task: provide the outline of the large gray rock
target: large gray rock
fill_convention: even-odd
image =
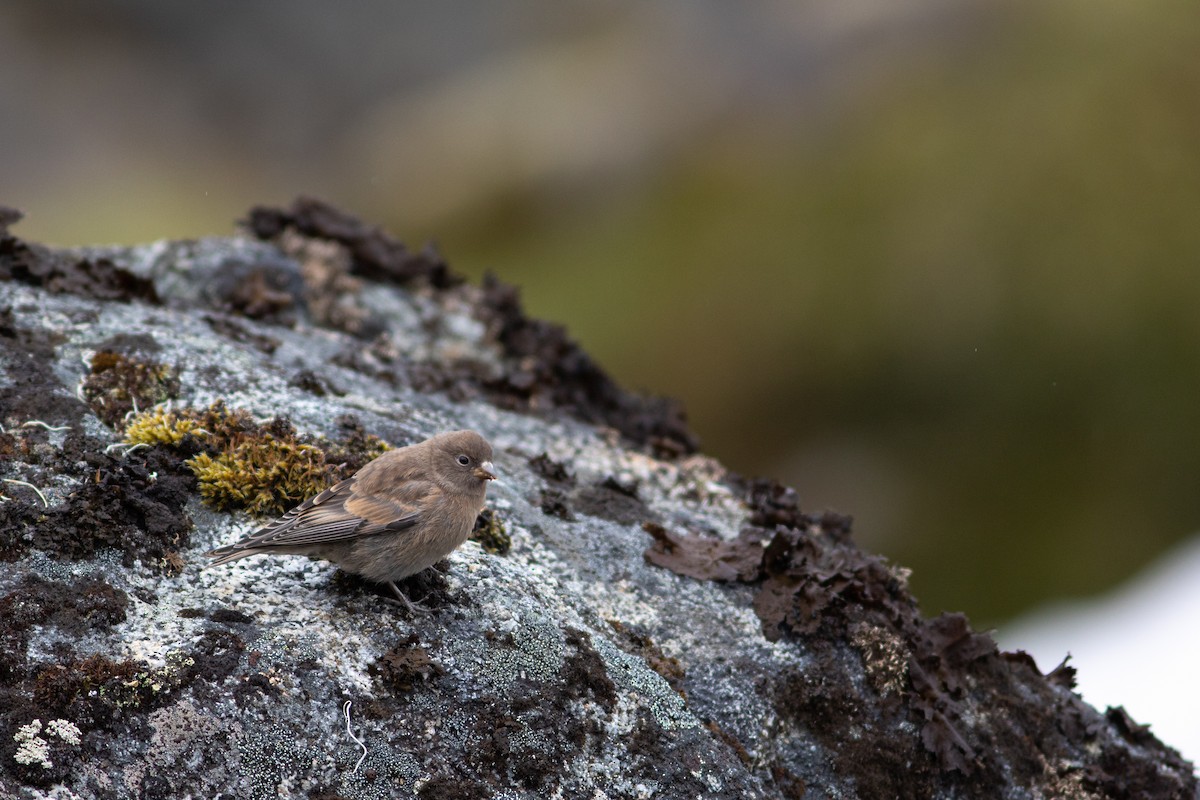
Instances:
[[[702,455],[673,405],[625,395],[556,327],[524,318],[509,287],[465,285],[432,253],[419,253],[317,202],[300,200],[292,209],[252,212],[245,237],[58,253],[24,243],[0,227],[0,470],[5,498],[0,510],[0,795],[18,797],[602,798],[1197,797],[1193,768],[1118,709],[1099,714],[1072,694],[1069,666],[1043,676],[1027,656],[1002,653],[958,616],[922,619],[898,569],[853,547],[845,518],[804,515],[787,489],[740,479]],[[426,609],[411,618],[376,588],[301,557],[258,557],[207,570],[200,553],[252,529],[255,519],[208,506],[185,459],[213,445],[201,431],[172,447],[121,447],[130,415],[165,400],[173,409],[242,408],[254,416],[242,436],[316,444],[332,477],[357,466],[366,433],[400,446],[448,428],[473,427],[492,439],[502,481],[489,490],[489,529],[434,571],[407,582]]]

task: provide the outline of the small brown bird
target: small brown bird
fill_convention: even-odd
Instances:
[[[331,561],[346,571],[376,582],[389,584],[398,598],[412,610],[395,582],[432,566],[464,542],[484,504],[487,482],[496,478],[490,444],[477,432],[466,430],[441,433],[421,443],[390,451],[365,465],[356,474],[300,504],[270,524],[235,543],[207,552],[214,566],[259,553],[302,554]]]

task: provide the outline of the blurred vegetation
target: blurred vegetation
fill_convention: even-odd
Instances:
[[[797,485],[807,502],[859,515],[859,536],[914,569],[914,586],[928,611],[966,608],[979,622],[998,621],[1044,598],[1093,593],[1125,576],[1200,523],[1200,422],[1193,410],[1200,393],[1200,80],[1200,17],[1182,1],[1099,7],[1078,3],[1023,7],[974,52],[935,59],[870,90],[830,124],[808,131],[785,116],[750,119],[679,153],[643,183],[584,200],[538,195],[515,197],[438,231],[454,263],[477,271],[486,266],[524,286],[531,310],[568,321],[573,333],[629,384],[684,397],[707,449],[743,471],[777,474]]]
[[[297,191],[323,195],[415,243],[436,238],[455,268],[479,276],[486,268],[523,287],[530,312],[561,321],[625,385],[683,397],[708,451],[744,473],[773,475],[796,486],[810,508],[832,507],[855,516],[859,541],[914,569],[913,585],[927,612],[961,608],[979,623],[997,622],[1044,599],[1097,592],[1127,575],[1200,524],[1200,417],[1200,147],[1200,16],[1187,0],[1025,2],[974,4],[974,23],[953,23],[922,40],[897,21],[895,34],[922,42],[898,56],[876,39],[847,50],[824,89],[796,86],[794,108],[785,93],[733,86],[725,115],[692,126],[639,163],[588,182],[576,178],[515,184],[447,216],[413,221],[423,187],[374,183],[365,146],[314,144],[288,129],[292,161],[271,162],[278,130],[268,120],[239,129],[259,136],[258,149],[245,148],[232,113],[212,140],[176,143],[170,130],[198,131],[222,96],[215,91],[151,141],[54,182],[35,175],[31,197],[0,197],[31,212],[18,234],[49,242],[122,241],[229,231],[229,218],[258,202],[287,202]],[[181,61],[169,69],[113,68],[138,80],[192,75]],[[385,133],[346,139],[404,150],[414,141]],[[154,123],[97,126],[97,130],[155,130]],[[854,75],[878,51],[885,66]],[[348,112],[326,131],[363,121]],[[260,98],[249,91],[238,108],[257,109]],[[70,41],[46,52],[68,54],[79,49]],[[89,82],[86,97],[107,97]]]

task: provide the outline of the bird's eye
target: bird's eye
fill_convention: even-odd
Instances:
[[[468,466],[470,462],[469,458],[464,455],[460,455],[456,458],[458,463],[463,466]]]

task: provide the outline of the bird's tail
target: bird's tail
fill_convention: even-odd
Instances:
[[[257,553],[262,551],[256,549],[246,548],[240,543],[235,543],[210,550],[202,555],[215,560],[204,565],[204,568],[222,565]]]

